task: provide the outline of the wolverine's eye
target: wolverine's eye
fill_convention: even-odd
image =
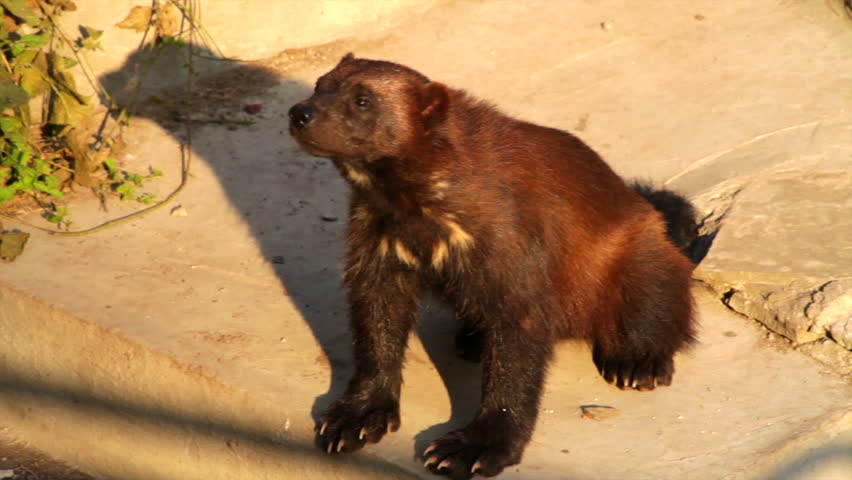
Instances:
[[[371,102],[369,98],[365,96],[360,96],[356,97],[354,102],[356,106],[360,107],[360,108],[364,109],[368,108],[371,104]]]

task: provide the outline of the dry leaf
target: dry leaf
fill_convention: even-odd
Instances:
[[[21,232],[9,232],[5,233],[0,233],[0,260],[11,262],[15,260],[23,251],[25,245],[30,236],[29,233]]]
[[[150,23],[152,14],[152,8],[149,6],[136,6],[131,10],[126,18],[115,26],[119,27],[119,28],[135,30],[137,33],[141,33],[145,31]]]
[[[178,8],[171,2],[165,2],[157,12],[157,29],[159,37],[175,37],[180,31],[180,26],[182,18],[182,14]]]

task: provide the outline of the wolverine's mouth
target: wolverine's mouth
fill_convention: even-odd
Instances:
[[[300,147],[308,153],[315,156],[326,157],[331,157],[335,154],[324,149],[312,141],[302,136],[300,130],[294,129],[291,125],[290,130],[290,134]]]

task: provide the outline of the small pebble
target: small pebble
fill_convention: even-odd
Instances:
[[[612,28],[612,23],[609,21],[604,21],[600,23],[600,28],[605,31],[610,31]]]
[[[706,19],[706,17],[702,14],[699,13],[694,15],[695,20],[702,21]]]
[[[585,405],[580,407],[582,414],[582,418],[590,419],[599,421],[614,418],[620,415],[620,411],[614,407],[597,405]]]
[[[271,260],[272,263],[277,264],[283,264],[285,263],[285,259],[283,256],[279,255],[275,256],[272,256],[270,260]]]
[[[170,211],[170,215],[176,217],[186,217],[188,216],[188,212],[186,208],[180,205],[175,207]]]
[[[338,217],[334,215],[326,214],[325,214],[321,216],[321,219],[324,221],[330,222],[334,222],[338,220]]]

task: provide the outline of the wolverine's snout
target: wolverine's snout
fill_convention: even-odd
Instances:
[[[298,129],[304,128],[306,126],[313,120],[316,111],[314,107],[304,103],[300,103],[293,106],[289,111],[289,116],[291,123],[291,127]]]

